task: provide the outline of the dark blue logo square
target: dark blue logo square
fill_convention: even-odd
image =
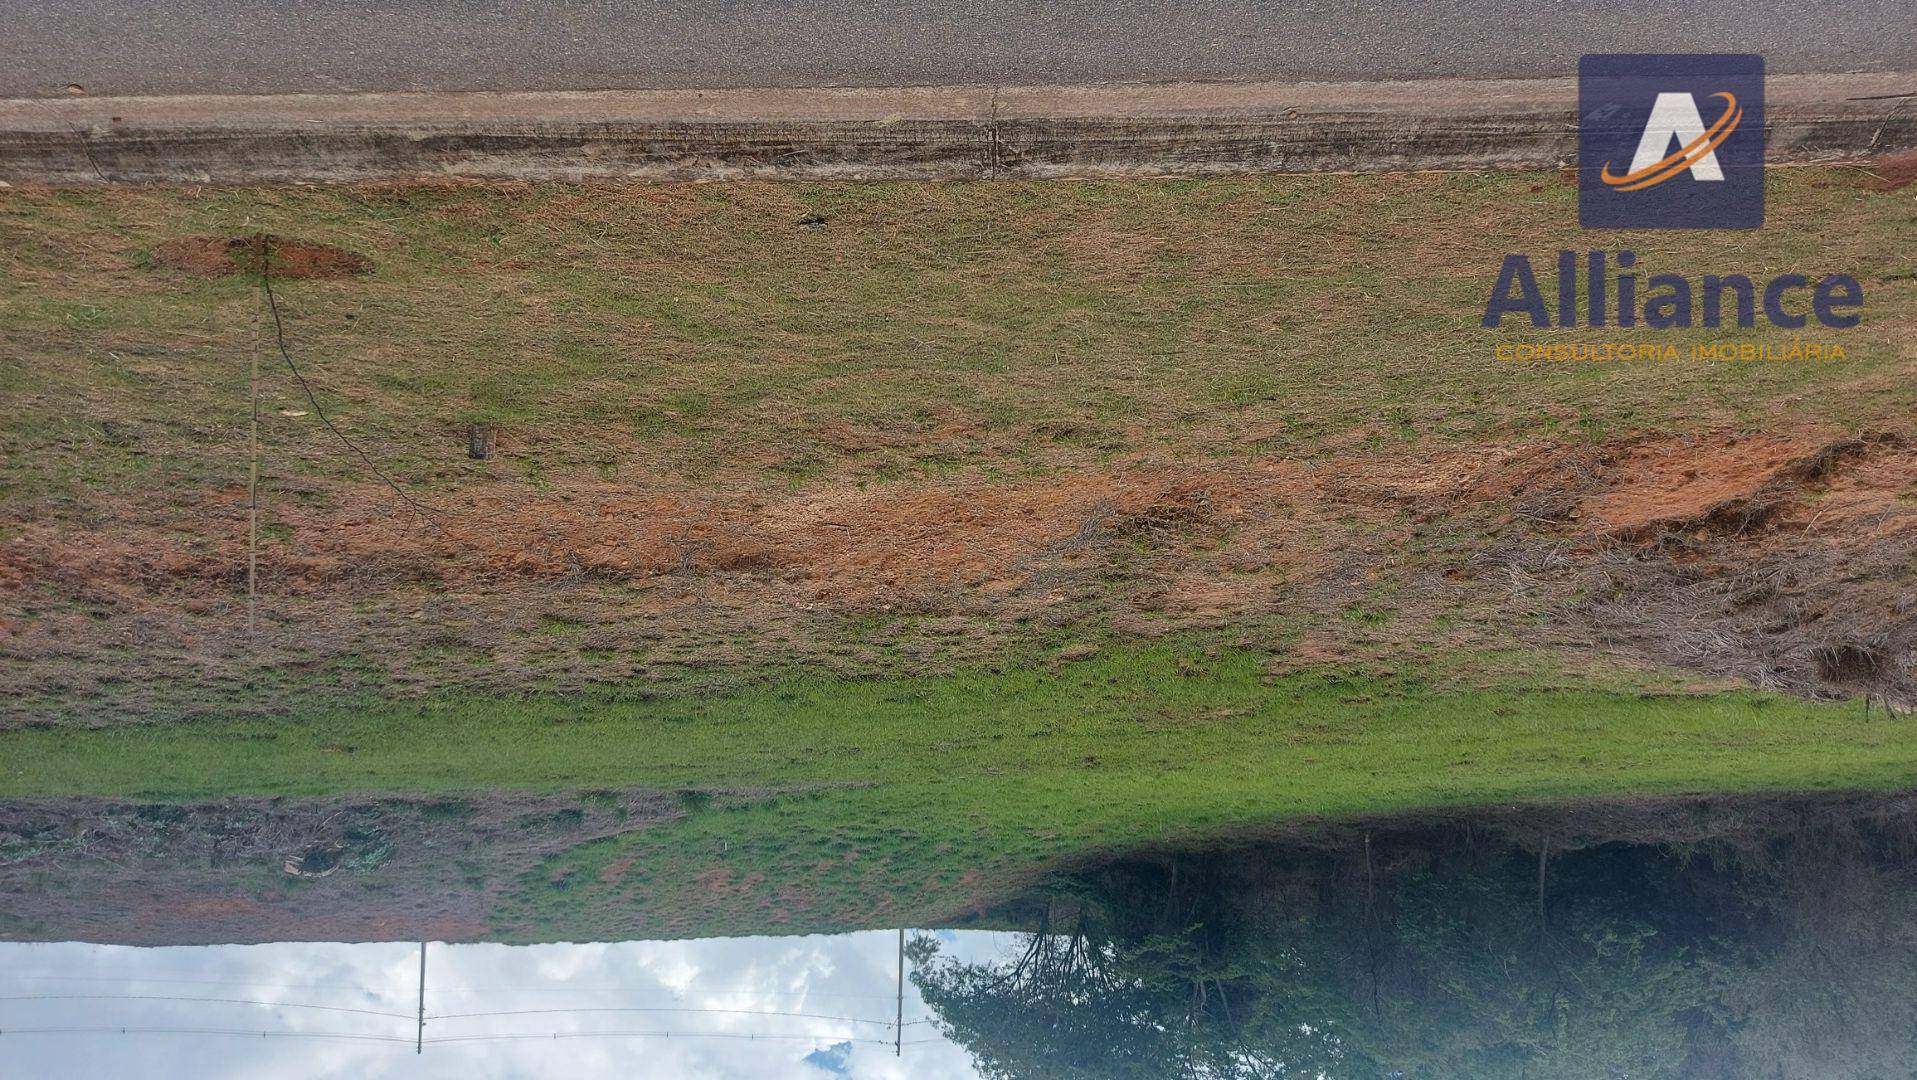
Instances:
[[[1757,228],[1763,221],[1764,65],[1761,56],[1726,54],[1602,54],[1582,56],[1579,67],[1579,154],[1580,224],[1587,228]]]

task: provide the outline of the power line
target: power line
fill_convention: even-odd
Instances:
[[[385,988],[340,984],[325,984],[259,983],[248,980],[197,979],[160,976],[102,976],[8,973],[6,979],[20,981],[67,981],[123,983],[159,983],[193,985],[255,987],[259,989],[294,989],[318,991],[349,991],[373,994],[397,994],[411,988]]]
[[[466,986],[432,987],[431,992],[435,994],[542,993],[588,993],[661,994],[683,999],[687,991],[665,987],[615,986],[547,986]],[[893,1000],[894,994],[818,993],[809,989],[804,992],[806,997],[830,1000]],[[763,987],[740,986],[723,988],[700,988],[701,993],[712,995],[743,994],[758,994],[767,992]]]
[[[567,1039],[600,1038],[704,1038],[748,1041],[793,1040],[825,1041],[892,1046],[891,1040],[839,1036],[832,1034],[801,1034],[787,1033],[759,1034],[735,1032],[627,1031],[581,1031],[519,1034],[493,1034],[428,1038],[426,1044],[498,1041],[553,1041]]]
[[[234,1004],[282,1008],[294,1008],[404,1019],[413,1019],[413,1015],[375,1010],[297,1002],[280,1002],[250,999],[180,996],[144,995],[43,994],[0,996],[0,1002],[41,1001],[136,1001],[214,1004]]]
[[[893,1045],[892,1040],[842,1036],[835,1033],[761,1033],[737,1032],[584,1030],[541,1033],[497,1033],[437,1037],[424,1040],[427,1044],[515,1040],[546,1040],[605,1037],[717,1038],[743,1040],[823,1039],[878,1045]],[[175,1027],[98,1025],[94,1026],[64,1026],[0,1027],[0,1036],[35,1034],[200,1034],[279,1038],[329,1038],[402,1043],[415,1041],[401,1036],[372,1033],[195,1027]],[[925,1045],[948,1041],[940,1038],[905,1041],[904,1046]]]
[[[9,973],[6,978],[11,981],[105,982],[114,984],[147,983],[180,985],[245,987],[260,990],[296,990],[314,992],[361,993],[377,997],[395,997],[413,992],[414,987],[377,987],[353,984],[262,983],[244,980],[199,979],[157,976],[101,976]],[[429,994],[493,994],[506,995],[548,992],[590,994],[668,995],[677,1000],[685,1000],[686,992],[667,988],[530,986],[524,987],[428,987]],[[819,994],[807,990],[805,997],[827,1001],[892,1000],[893,994]],[[816,1014],[771,1010],[736,1010],[712,1007],[700,1008],[687,1006],[678,1011],[730,1012],[810,1017]],[[94,995],[20,995],[0,1000],[36,1000],[54,997],[81,1000]],[[709,996],[762,993],[757,987],[702,991]],[[428,1019],[450,1019],[472,1016],[512,1015],[516,1013],[464,1013],[428,1014]],[[575,1009],[520,1010],[524,1012],[547,1012],[594,1011],[594,1006]],[[872,1021],[849,1017],[823,1016],[818,1018],[892,1024],[892,1020]],[[154,996],[145,1000],[173,1000],[196,1001],[213,999]],[[908,1026],[932,1022],[933,1016],[924,1016],[903,1022]],[[382,1014],[411,1018],[412,1014]]]
[[[446,1014],[428,1014],[427,1021],[541,1015],[567,1015],[593,1013],[662,1013],[685,1014],[718,1014],[797,1018],[890,1026],[895,1022],[889,1019],[873,1019],[801,1012],[769,1010],[683,1007],[582,1007],[578,1008],[510,1010]]]
[[[0,1037],[34,1035],[185,1035],[280,1039],[309,1039],[404,1044],[415,1040],[393,1035],[345,1032],[268,1030],[190,1027],[118,1026],[40,1026],[32,1027],[0,1027]],[[453,1036],[424,1039],[426,1045],[510,1041],[551,1041],[600,1038],[656,1038],[723,1039],[739,1041],[811,1041],[886,1046],[895,1044],[890,1040],[842,1036],[828,1033],[806,1034],[784,1033],[760,1034],[731,1032],[635,1031],[595,1031]],[[943,1039],[917,1039],[898,1044],[907,1047],[947,1042]]]
[[[408,1039],[401,1036],[369,1033],[199,1027],[101,1026],[60,1026],[0,1027],[0,1037],[23,1035],[191,1035],[299,1039],[324,1039],[401,1044],[415,1041],[416,1045],[516,1041],[548,1041],[601,1038],[652,1038],[723,1039],[739,1041],[783,1041],[842,1042],[899,1048],[946,1042],[943,1038],[918,1039],[904,1042],[823,1032],[803,1033],[764,1033],[660,1030],[596,1030],[537,1033],[495,1033]]]
[[[538,1015],[567,1015],[597,1013],[655,1013],[701,1015],[734,1015],[807,1019],[894,1027],[894,1020],[796,1011],[680,1006],[587,1007],[549,1008],[425,1014],[426,1022]],[[248,1005],[277,1008],[295,1008],[402,1019],[417,1019],[414,1014],[312,1003],[179,995],[34,994],[0,996],[0,1002],[57,1001],[130,1001]],[[935,1018],[927,1016],[904,1021],[903,1027],[932,1023]]]
[[[329,1039],[376,1042],[403,1043],[413,1041],[396,1036],[361,1033],[315,1031],[311,1032],[212,1028],[117,1026],[80,1026],[58,1027],[48,1026],[19,1028],[9,1027],[0,1028],[0,1037],[45,1034],[179,1034],[282,1038]]]

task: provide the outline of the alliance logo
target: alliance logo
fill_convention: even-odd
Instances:
[[[1579,136],[1580,224],[1587,228],[1757,228],[1763,221],[1764,65],[1760,55],[1599,54],[1582,56],[1579,67]]]
[[[1642,190],[1670,180],[1688,169],[1698,181],[1721,182],[1724,178],[1714,150],[1737,129],[1744,112],[1732,94],[1722,91],[1711,96],[1725,100],[1725,107],[1718,121],[1706,131],[1694,97],[1687,93],[1659,93],[1628,173],[1614,177],[1607,161],[1600,174],[1601,182],[1625,192]],[[1674,139],[1684,142],[1678,151],[1657,157]]]

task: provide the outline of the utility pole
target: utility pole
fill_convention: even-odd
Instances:
[[[423,1054],[423,1035],[426,969],[426,943],[423,939],[420,943],[419,958],[420,967],[419,972],[418,1018],[416,1033],[416,1054]]]
[[[895,1025],[895,1057],[902,1057],[902,1024],[904,955],[905,931],[902,926],[898,931],[898,971]]]

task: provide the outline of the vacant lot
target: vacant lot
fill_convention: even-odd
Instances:
[[[1520,798],[1742,788],[1911,785],[1910,720],[1864,715],[1863,694],[1907,704],[1917,605],[1917,199],[1854,170],[1778,170],[1763,231],[1605,236],[1645,273],[1852,274],[1865,286],[1865,321],[1853,330],[1649,333],[1478,326],[1502,256],[1590,245],[1561,176],[1282,177],[1171,183],[402,187],[0,195],[0,694],[0,794],[180,798],[474,788],[754,792],[561,855],[500,899],[496,916],[523,927],[591,903],[669,923],[703,903],[711,928],[792,916],[820,926],[954,910],[1038,865],[1092,849],[1253,827],[1276,816]],[[1841,342],[1839,361],[1517,364],[1494,359],[1499,342]],[[261,407],[258,627],[246,631],[249,371],[257,358]],[[810,877],[785,893],[738,883]],[[469,458],[475,424],[494,452]]]
[[[290,710],[305,691],[738,686],[793,669],[927,674],[1070,644],[1224,626],[1306,665],[1498,650],[1553,669],[1677,664],[1799,690],[1818,689],[1811,650],[1849,640],[1907,646],[1917,320],[1917,200],[1856,170],[1784,170],[1775,179],[1767,228],[1751,233],[1617,235],[1646,272],[1851,273],[1865,283],[1867,313],[1839,363],[1508,364],[1492,358],[1500,340],[1607,341],[1618,333],[1478,327],[1502,254],[1579,246],[1573,187],[1556,175],[1273,178],[1167,183],[432,187],[7,194],[0,201],[0,367],[7,714],[14,723]],[[261,627],[244,635],[248,369],[262,360]],[[246,240],[262,231],[344,250],[329,260],[282,248],[275,295],[285,342],[314,399],[280,359]],[[466,457],[473,422],[497,431],[490,460]],[[1728,336],[1782,345],[1801,335],[1760,329]]]

